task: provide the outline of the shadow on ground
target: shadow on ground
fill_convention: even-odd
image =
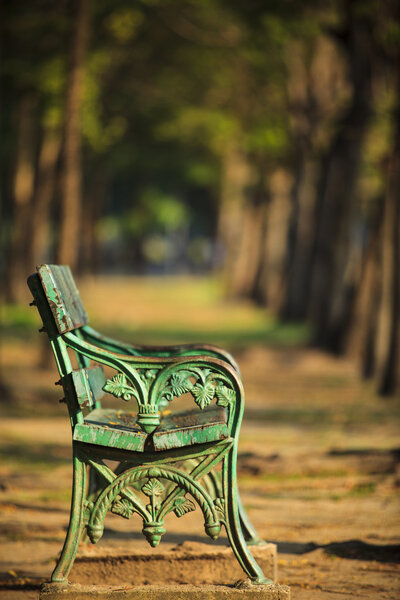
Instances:
[[[69,464],[71,461],[71,448],[67,446],[61,446],[58,444],[41,444],[11,443],[0,448],[0,457],[5,461],[16,461],[19,465],[32,466],[40,465],[51,466],[62,464]]]
[[[207,538],[206,534],[202,535],[178,533],[167,532],[163,537],[163,541],[172,544],[178,545],[186,542],[208,544],[213,547],[218,546],[225,546],[229,545],[226,536],[222,535],[216,540],[211,541]],[[132,541],[136,540],[143,541],[143,535],[141,531],[122,531],[113,529],[107,526],[104,531],[103,540],[132,540]]]
[[[334,542],[327,544],[319,545],[312,542],[303,543],[295,542],[280,542],[274,541],[277,545],[278,553],[302,555],[321,548],[328,555],[342,558],[387,563],[400,563],[400,545],[380,545],[367,543],[359,540],[347,540],[342,542]]]

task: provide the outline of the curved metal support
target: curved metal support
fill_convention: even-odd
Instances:
[[[225,525],[230,544],[237,559],[243,569],[254,584],[272,584],[273,581],[265,577],[262,570],[254,558],[245,540],[240,524],[237,496],[236,467],[236,448],[233,448],[225,457],[223,463],[223,474]]]
[[[147,356],[168,357],[180,357],[198,355],[202,355],[214,357],[225,361],[229,364],[240,374],[239,366],[236,361],[230,353],[223,349],[213,345],[207,344],[186,344],[161,346],[157,345],[149,345],[131,344],[123,342],[101,334],[91,327],[87,325],[81,328],[81,330],[84,339],[95,344],[101,348],[135,356],[143,357]]]
[[[65,582],[69,572],[75,559],[84,526],[83,517],[83,511],[85,499],[86,481],[86,465],[79,457],[74,448],[73,465],[73,484],[71,504],[70,519],[68,530],[62,551],[51,577],[51,582]]]

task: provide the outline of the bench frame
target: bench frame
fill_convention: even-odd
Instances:
[[[236,558],[253,584],[271,584],[252,555],[249,545],[263,543],[248,519],[238,497],[236,473],[237,447],[244,406],[244,393],[237,364],[229,354],[217,347],[206,345],[189,345],[164,347],[131,345],[103,336],[90,327],[69,267],[53,265],[41,265],[27,281],[43,322],[43,331],[47,332],[64,391],[73,433],[73,485],[69,526],[63,549],[51,578],[52,582],[66,582],[81,540],[86,534],[94,544],[102,537],[107,511],[129,518],[136,513],[143,519],[143,534],[154,548],[165,532],[164,517],[173,511],[178,518],[199,507],[203,515],[206,534],[213,539],[217,538],[223,525]],[[227,436],[208,442],[206,426],[197,432],[195,442],[189,445],[180,444],[158,451],[151,445],[152,435],[160,425],[163,410],[176,398],[189,393],[199,410],[204,410],[214,401],[226,410]],[[101,397],[106,392],[127,401],[134,399],[138,404],[137,422],[147,440],[142,451],[101,444],[91,436],[74,439],[74,431],[85,422],[85,411],[101,408]],[[101,368],[91,363],[113,368],[117,373],[106,381]],[[118,466],[113,472],[104,460],[118,461]],[[175,437],[182,435],[178,429]]]

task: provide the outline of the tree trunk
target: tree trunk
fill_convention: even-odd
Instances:
[[[398,383],[400,355],[399,349],[400,339],[400,76],[399,74],[398,95],[398,106],[395,116],[395,138],[393,151],[389,161],[389,166],[387,180],[387,191],[385,201],[383,221],[382,250],[382,292],[378,323],[378,333],[376,350],[377,354],[377,373],[379,394],[388,395],[394,392]]]
[[[250,293],[250,298],[261,306],[266,306],[268,302],[269,274],[268,235],[269,197],[261,207],[259,219],[260,219],[260,242],[259,240],[260,249],[257,263],[254,275],[253,284]]]
[[[240,252],[240,243],[242,236],[243,219],[246,202],[247,190],[250,180],[250,168],[246,157],[235,145],[228,147],[223,157],[221,189],[221,201],[217,236],[223,255],[223,268],[226,279],[226,287],[228,295],[233,295],[237,292],[234,288],[232,274],[236,267]]]
[[[57,262],[64,264],[68,264],[73,268],[77,267],[79,245],[81,210],[81,109],[83,94],[83,80],[87,47],[89,24],[89,0],[76,0],[76,9],[70,54],[70,64],[68,77],[67,94],[65,114],[65,127],[62,178],[62,194],[60,216],[60,229],[57,250]]]
[[[294,180],[291,195],[292,202],[291,219],[288,231],[287,250],[285,262],[286,291],[280,315],[282,319],[297,320],[306,320],[309,314],[312,269],[314,261],[313,253],[316,224],[316,210],[318,183],[322,164],[319,159],[323,153],[334,115],[339,116],[342,95],[346,85],[344,80],[346,68],[342,56],[333,40],[326,35],[319,35],[313,41],[307,40],[292,42],[289,47],[288,59],[287,91],[295,157],[295,162],[293,170]]]
[[[270,199],[268,209],[268,219],[266,241],[266,252],[267,260],[266,264],[268,271],[266,294],[268,305],[276,315],[280,315],[286,294],[287,278],[286,261],[288,232],[290,225],[291,211],[292,207],[291,202],[291,190],[293,186],[293,178],[290,172],[284,168],[278,168],[269,176],[269,185]]]
[[[353,309],[356,289],[360,272],[358,256],[356,222],[358,209],[357,184],[361,153],[371,113],[371,41],[368,26],[357,13],[356,6],[350,3],[346,5],[348,33],[348,48],[353,86],[353,96],[351,105],[340,126],[325,161],[317,206],[317,228],[314,251],[315,261],[312,280],[312,298],[310,306],[310,317],[314,331],[314,340],[317,345],[337,353],[343,352]]]
[[[243,211],[241,239],[239,243],[237,260],[231,273],[230,289],[232,294],[236,297],[241,297],[248,298],[251,294],[253,288],[262,249],[262,245],[263,213],[265,208],[263,204],[259,204],[249,203]]]
[[[29,220],[30,204],[32,200],[34,185],[34,144],[33,99],[29,96],[22,96],[18,107],[17,118],[18,136],[12,193],[13,203],[13,214],[12,227],[7,268],[5,296],[8,302],[22,302],[28,298],[26,283],[26,278],[30,273],[33,266],[29,264],[28,243],[29,236],[32,229]]]
[[[292,187],[292,178],[286,169],[279,168],[268,176],[268,191],[264,191],[265,199],[260,211],[260,248],[259,259],[252,289],[251,297],[260,304],[270,307],[275,314],[279,314],[285,297],[286,275],[285,267],[287,238],[291,212],[290,191]]]
[[[104,167],[99,166],[91,182],[90,188],[83,204],[82,242],[81,273],[88,273],[92,274],[98,272],[100,263],[100,250],[96,228],[99,219],[105,204],[107,185],[107,176]]]
[[[261,255],[265,249],[265,214],[269,199],[266,187],[265,167],[264,160],[257,159],[258,165],[254,169],[253,177],[257,177],[257,183],[249,188],[246,195],[248,197],[243,207],[241,221],[239,240],[237,250],[237,260],[232,266],[230,286],[233,295],[237,297],[252,298],[260,262],[262,259]],[[252,163],[256,164],[255,158]]]
[[[355,304],[354,317],[348,337],[348,353],[355,358],[360,365],[361,376],[365,379],[373,378],[376,364],[375,348],[378,317],[381,295],[381,249],[383,206],[383,198],[378,198],[375,213],[371,219],[367,247],[364,258],[362,274]]]
[[[49,232],[51,205],[54,197],[56,180],[57,163],[59,158],[61,142],[60,132],[52,127],[46,126],[43,134],[43,138],[38,163],[38,168],[37,183],[32,206],[31,217],[32,234],[30,242],[30,259],[33,265],[36,265],[50,260],[49,253]]]
[[[285,298],[280,315],[282,319],[295,320],[303,320],[307,319],[310,296],[312,265],[312,255],[315,226],[315,211],[317,180],[319,170],[316,161],[310,158],[304,160],[300,155],[297,175],[292,194],[293,205],[288,239],[289,254],[287,260],[287,272],[286,277],[287,281]]]

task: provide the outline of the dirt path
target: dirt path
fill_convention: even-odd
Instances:
[[[399,402],[378,400],[367,386],[360,384],[351,366],[318,353],[304,350],[270,350],[260,346],[239,354],[247,395],[246,416],[241,436],[239,468],[242,499],[261,536],[278,544],[279,582],[291,585],[293,600],[398,599],[400,595],[400,537]],[[0,419],[0,598],[27,600],[37,598],[40,583],[48,577],[63,541],[68,515],[70,480],[70,434],[65,418],[60,417],[65,407],[48,408],[55,391],[48,389],[48,381],[54,379],[54,373],[31,374],[30,392],[24,392],[25,381],[18,380],[17,362],[21,359],[21,349],[16,346],[8,358],[21,398],[29,405],[37,398],[37,417],[28,419],[21,414]],[[145,543],[138,533],[138,521],[126,521],[113,516],[109,518],[104,544],[128,548]],[[206,542],[201,526],[193,513],[167,524],[166,547],[190,540]],[[43,390],[44,401],[40,401],[38,390]]]

